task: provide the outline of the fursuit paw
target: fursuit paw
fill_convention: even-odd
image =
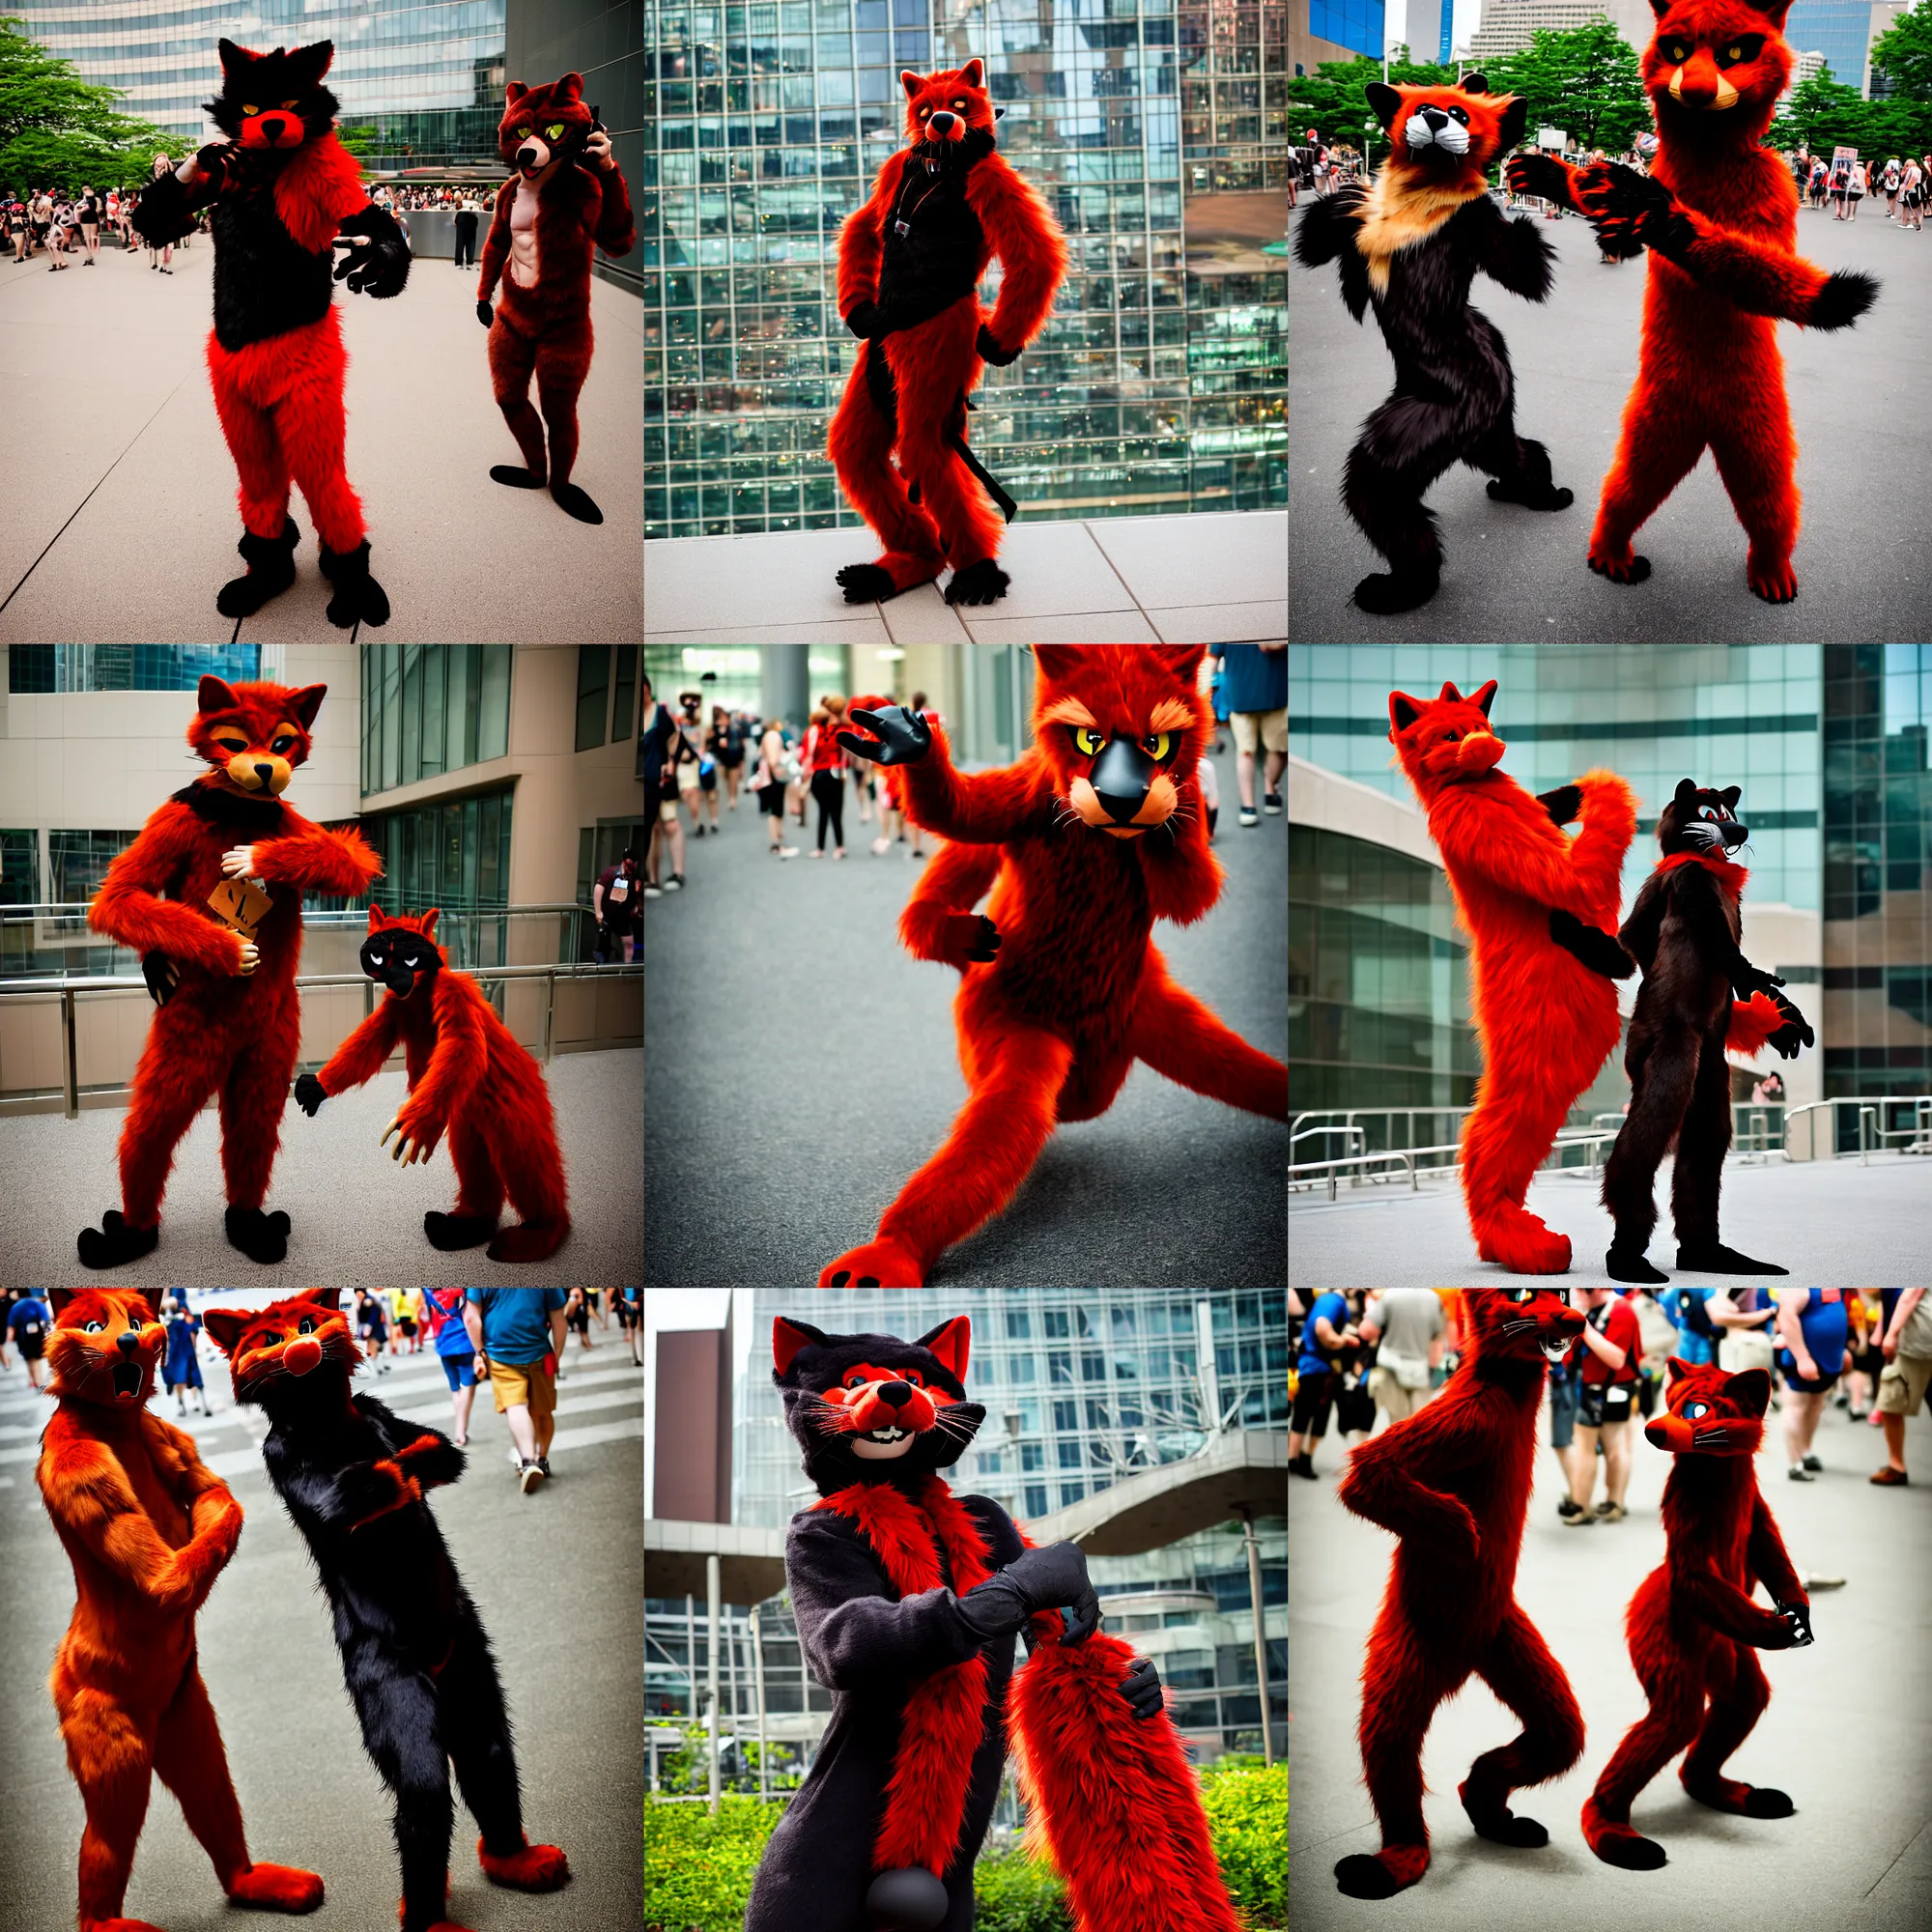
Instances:
[[[1395,614],[1418,608],[1432,600],[1439,588],[1439,569],[1425,571],[1371,575],[1359,581],[1353,590],[1353,601],[1358,609],[1369,614]]]
[[[1520,1848],[1539,1848],[1548,1845],[1548,1832],[1538,1821],[1512,1813],[1506,1804],[1472,1801],[1469,1795],[1471,1779],[1466,1779],[1458,1787],[1458,1796],[1476,1833],[1489,1841]]]
[[[83,1914],[78,1922],[80,1932],[163,1932],[163,1929],[148,1921],[120,1917],[104,1919],[89,1919]]]
[[[816,1284],[820,1287],[923,1287],[923,1271],[915,1258],[891,1237],[882,1235],[869,1243],[843,1254],[823,1269]]]
[[[557,506],[575,520],[587,525],[601,525],[604,521],[603,512],[585,491],[574,484],[566,481],[554,483],[550,487],[550,493]]]
[[[1349,1896],[1367,1899],[1384,1899],[1418,1883],[1428,1868],[1430,1855],[1427,1845],[1390,1845],[1376,1855],[1352,1855],[1338,1861],[1333,1870],[1338,1889]]]
[[[497,1218],[490,1216],[448,1214],[431,1209],[424,1215],[424,1232],[431,1245],[440,1251],[453,1252],[476,1247],[491,1239],[497,1232]]]
[[[1589,1835],[1590,1848],[1599,1860],[1625,1869],[1643,1871],[1659,1869],[1665,1864],[1667,1856],[1662,1844],[1644,1837],[1629,1827],[1608,1827]]]
[[[290,587],[297,578],[293,554],[299,533],[292,519],[286,519],[279,537],[260,537],[245,532],[237,547],[248,567],[245,576],[228,581],[217,594],[217,611],[232,618],[252,615],[272,598]]]
[[[508,1264],[522,1264],[545,1260],[557,1251],[568,1237],[570,1225],[567,1220],[554,1222],[523,1222],[504,1228],[490,1240],[485,1253],[490,1260]]]
[[[231,1904],[292,1914],[303,1914],[318,1908],[324,1900],[324,1881],[318,1873],[271,1863],[256,1862],[238,1875],[225,1889]]]
[[[1794,569],[1788,556],[1765,562],[1752,554],[1747,559],[1747,578],[1748,588],[1762,600],[1774,605],[1784,604],[1795,600],[1798,587]]]
[[[260,1264],[275,1264],[285,1260],[291,1224],[289,1215],[281,1210],[266,1213],[258,1208],[250,1209],[231,1206],[224,1212],[224,1231],[229,1243]]]
[[[1605,1271],[1613,1281],[1650,1285],[1663,1284],[1670,1277],[1651,1264],[1642,1251],[1613,1245],[1605,1255]]]
[[[1559,1274],[1567,1271],[1571,1264],[1572,1249],[1569,1237],[1551,1231],[1534,1215],[1520,1211],[1508,1225],[1492,1226],[1478,1236],[1484,1256],[1511,1272],[1525,1274]]]
[[[898,594],[898,588],[890,572],[880,565],[868,563],[843,567],[837,574],[837,581],[842,589],[845,601],[851,604],[886,601]]]
[[[1488,483],[1487,493],[1491,499],[1500,502],[1512,502],[1536,511],[1560,511],[1571,506],[1575,499],[1573,490],[1546,482],[1536,483],[1519,479],[1507,482],[1496,477]]]
[[[1720,1243],[1695,1246],[1680,1245],[1677,1254],[1677,1266],[1680,1271],[1748,1275],[1786,1275],[1790,1271],[1775,1264],[1755,1260]]]
[[[336,553],[324,544],[320,550],[319,568],[335,588],[325,612],[332,626],[348,630],[359,622],[378,627],[386,622],[390,613],[390,604],[382,586],[370,573],[370,545],[366,539],[350,552]]]
[[[103,1215],[101,1229],[83,1229],[77,1238],[78,1260],[91,1270],[104,1270],[124,1265],[154,1251],[158,1242],[158,1224],[144,1229],[126,1222],[119,1210],[107,1210]]]
[[[1788,1794],[1771,1787],[1753,1787],[1732,1780],[1702,1781],[1685,1776],[1680,1773],[1680,1781],[1689,1798],[1707,1808],[1732,1815],[1768,1819],[1794,1815],[1796,1808]]]
[[[547,1891],[560,1889],[570,1877],[566,1856],[559,1846],[526,1843],[519,1851],[500,1858],[490,1853],[480,1838],[477,1846],[479,1861],[487,1877],[495,1884],[526,1891]]]
[[[1838,270],[1832,272],[1811,302],[1804,324],[1808,327],[1829,330],[1849,326],[1871,307],[1881,287],[1875,278],[1857,270]]]
[[[508,487],[528,490],[547,488],[547,475],[521,467],[505,465],[493,465],[489,472],[492,480]]]
[[[1587,557],[1588,566],[1594,572],[1617,583],[1632,585],[1643,582],[1651,576],[1651,565],[1648,558],[1631,552],[1626,545],[1621,555],[1592,549]]]
[[[945,599],[949,605],[983,606],[993,604],[1006,594],[1011,579],[992,558],[983,558],[954,572],[946,588]]]

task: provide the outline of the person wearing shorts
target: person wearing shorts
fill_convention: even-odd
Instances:
[[[546,1456],[554,1435],[556,1363],[564,1349],[566,1293],[561,1290],[497,1289],[468,1288],[464,1321],[473,1349],[472,1365],[479,1378],[488,1376],[497,1411],[503,1416],[514,1442],[513,1455],[521,1490],[527,1494],[552,1475]]]
[[[463,1320],[464,1291],[460,1289],[429,1290],[418,1291],[418,1316],[424,1331],[429,1334],[451,1394],[455,1427],[452,1439],[458,1447],[467,1446],[476,1381],[472,1346]]]
[[[592,1347],[589,1329],[593,1292],[582,1289],[573,1289],[568,1292],[566,1310],[566,1324],[568,1329],[578,1334],[582,1349],[586,1350]]]
[[[8,1318],[9,1332],[26,1365],[30,1382],[37,1391],[45,1385],[46,1376],[44,1361],[46,1339],[52,1321],[49,1304],[38,1295],[30,1293],[15,1301]]]
[[[1568,1492],[1574,1481],[1573,1445],[1579,1402],[1580,1369],[1577,1357],[1584,1351],[1574,1348],[1564,1359],[1549,1364],[1547,1378],[1550,1411],[1549,1441],[1562,1472],[1565,1493],[1557,1506],[1559,1517],[1567,1520],[1584,1515]]]
[[[1432,1371],[1440,1357],[1446,1323],[1439,1298],[1432,1289],[1400,1289],[1384,1291],[1366,1307],[1362,1330],[1363,1340],[1377,1346],[1376,1363],[1369,1376],[1368,1387],[1378,1408],[1385,1412],[1392,1423],[1406,1419],[1430,1399]]]
[[[1571,1497],[1576,1513],[1561,1513],[1566,1526],[1581,1526],[1593,1521],[1619,1522],[1627,1516],[1625,1502],[1633,1457],[1632,1426],[1642,1341],[1637,1318],[1627,1300],[1613,1289],[1580,1290],[1586,1315],[1578,1406],[1571,1454]],[[1591,1510],[1599,1439],[1604,1449],[1606,1499]]]
[[[629,1344],[635,1365],[641,1368],[643,1364],[640,1343],[641,1337],[641,1288],[614,1289],[611,1293],[619,1324]]]
[[[399,1289],[393,1293],[394,1334],[401,1339],[399,1352],[413,1353],[417,1349],[417,1331],[415,1292]]]
[[[1287,758],[1287,665],[1285,644],[1250,644],[1218,645],[1212,654],[1221,661],[1222,686],[1236,746],[1241,826],[1247,829],[1259,824],[1255,805],[1255,764],[1258,752],[1265,751],[1263,809],[1267,815],[1279,815],[1284,808],[1278,788]]]
[[[1791,1480],[1809,1482],[1824,1466],[1812,1450],[1816,1429],[1846,1360],[1850,1324],[1845,1299],[1850,1290],[1776,1290],[1777,1305],[1776,1330],[1779,1346],[1775,1361],[1787,1386],[1782,1422]]]
[[[1880,1349],[1885,1365],[1879,1378],[1877,1406],[1888,1449],[1888,1464],[1869,1479],[1873,1484],[1885,1487],[1905,1486],[1908,1481],[1904,1451],[1906,1418],[1918,1414],[1932,1381],[1932,1304],[1922,1288],[1889,1292],[1889,1309]]]
[[[1313,1480],[1312,1443],[1325,1435],[1337,1386],[1339,1358],[1347,1343],[1348,1302],[1345,1293],[1330,1291],[1317,1295],[1310,1306],[1302,1333],[1296,1392],[1292,1414],[1289,1445],[1291,1473]]]

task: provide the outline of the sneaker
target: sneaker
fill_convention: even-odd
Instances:
[[[1283,809],[1283,801],[1279,792],[1267,792],[1264,794],[1263,809],[1267,815],[1281,815]]]
[[[691,837],[695,838],[702,838],[705,835],[705,829],[701,823],[694,827]]]
[[[508,1452],[508,1459],[513,1471],[520,1472],[524,1465],[524,1462],[516,1448],[512,1446]]]
[[[1624,1505],[1607,1501],[1596,1505],[1595,1515],[1598,1520],[1605,1523],[1616,1523],[1626,1519],[1628,1513]]]
[[[1567,1521],[1584,1516],[1584,1510],[1570,1497],[1565,1495],[1557,1506],[1557,1515]]]
[[[824,855],[822,847],[811,850],[808,855],[809,858],[814,860],[822,859]]]
[[[1806,1454],[1803,1460],[1803,1464],[1805,1469],[1814,1473],[1822,1472],[1824,1466],[1820,1458],[1813,1454]]]
[[[786,846],[777,848],[778,855],[781,861],[793,859],[799,856],[799,848]]]
[[[1873,1475],[1869,1480],[1871,1484],[1884,1487],[1906,1486],[1909,1480],[1907,1472],[1888,1464]]]
[[[1589,1526],[1599,1520],[1595,1515],[1572,1503],[1571,1508],[1574,1513],[1561,1516],[1563,1526],[1569,1527]]]
[[[552,1472],[546,1456],[537,1458],[538,1465],[546,1479],[551,1478]]]
[[[527,1494],[545,1480],[546,1472],[538,1461],[531,1461],[521,1464],[519,1475],[521,1492]]]
[[[1253,809],[1244,807],[1239,810],[1238,823],[1244,828],[1251,828],[1257,826],[1259,822],[1259,815]]]
[[[670,879],[664,884],[664,891],[681,891],[685,884],[684,874],[674,873]]]
[[[1846,1577],[1827,1575],[1807,1574],[1801,1575],[1801,1580],[1808,1593],[1844,1587]]]
[[[1814,1473],[1801,1464],[1792,1465],[1788,1471],[1789,1480],[1808,1483],[1816,1480]]]
[[[883,856],[890,852],[892,841],[883,836],[872,840],[869,848],[874,856]]]
[[[657,886],[646,884],[642,895],[645,899],[660,898],[664,895],[663,889]]]

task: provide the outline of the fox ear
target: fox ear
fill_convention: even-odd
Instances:
[[[1063,683],[1076,671],[1081,662],[1081,646],[1065,646],[1034,645],[1033,650],[1037,666],[1040,673],[1048,682],[1056,684]]]
[[[369,910],[368,931],[374,932],[382,928],[385,923],[381,907],[372,900]]]
[[[1415,723],[1420,716],[1425,702],[1401,692],[1391,692],[1389,699],[1391,735],[1406,730]]]
[[[1723,789],[1719,794],[1727,809],[1734,810],[1741,800],[1741,787],[1731,786]]]
[[[960,1316],[950,1320],[919,1339],[915,1346],[927,1350],[954,1378],[963,1382],[967,1371],[970,1344],[970,1324],[968,1317]]]
[[[581,73],[574,71],[565,74],[555,85],[554,91],[558,105],[574,102],[582,97],[582,77]]]
[[[526,85],[513,79],[506,84],[506,106],[513,106],[524,98],[529,91]]]
[[[48,1298],[53,1316],[57,1323],[67,1308],[81,1291],[69,1288],[56,1288],[48,1290]]]
[[[1672,1355],[1666,1365],[1666,1386],[1674,1386],[1678,1379],[1690,1372],[1691,1365]]]
[[[290,65],[307,75],[311,85],[318,85],[332,66],[333,50],[332,42],[326,41],[292,50],[289,56]]]
[[[773,1344],[776,1374],[783,1375],[801,1350],[808,1346],[825,1345],[828,1339],[824,1333],[809,1324],[783,1318],[775,1318],[773,1329]]]
[[[218,56],[225,74],[236,74],[243,71],[261,58],[259,54],[223,38],[218,41]]]
[[[247,1311],[207,1309],[202,1312],[203,1328],[224,1354],[232,1357],[249,1324],[250,1316]]]
[[[901,84],[909,99],[916,98],[923,84],[923,76],[909,71],[902,71],[900,76]]]
[[[1471,95],[1485,94],[1489,91],[1485,75],[1479,71],[1463,74],[1459,85],[1463,91]]]
[[[203,715],[237,708],[241,701],[229,685],[215,676],[205,674],[200,678],[198,688],[198,711]]]
[[[1724,1394],[1738,1403],[1753,1415],[1763,1416],[1768,1406],[1771,1390],[1770,1374],[1760,1368],[1731,1376],[1724,1385]]]
[[[319,1288],[309,1292],[304,1298],[317,1305],[335,1311],[339,1311],[341,1290],[334,1288]]]
[[[1490,714],[1492,701],[1497,689],[1497,681],[1492,679],[1477,691],[1469,695],[1468,701],[1474,704],[1487,718]]]
[[[290,708],[305,729],[312,728],[315,718],[320,709],[327,691],[327,685],[317,684],[299,689],[291,696]]]
[[[1205,644],[1173,646],[1152,646],[1156,656],[1168,671],[1190,690],[1197,685],[1200,667],[1208,649]]]
[[[1497,150],[1503,152],[1515,147],[1523,139],[1526,132],[1528,102],[1526,96],[1518,96],[1510,99],[1501,117],[1498,128]],[[1463,86],[1469,87],[1466,78]]]
[[[1681,806],[1688,806],[1694,803],[1698,788],[1693,779],[1686,778],[1679,781],[1674,793],[1674,802]]]
[[[980,57],[972,57],[960,71],[960,80],[965,86],[977,90],[982,89],[984,85],[984,76],[983,64]]]
[[[420,931],[425,939],[433,939],[440,909],[432,906],[422,917],[420,923]]]

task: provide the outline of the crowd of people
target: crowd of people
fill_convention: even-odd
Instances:
[[[1829,204],[1835,220],[1855,220],[1863,198],[1884,196],[1888,219],[1912,232],[1921,232],[1928,180],[1932,180],[1932,152],[1918,157],[1908,155],[1888,156],[1884,161],[1835,156],[1831,159],[1800,150],[1786,156],[1803,203],[1819,212]]]
[[[1883,1432],[1887,1461],[1868,1480],[1879,1488],[1906,1486],[1905,1420],[1918,1413],[1932,1380],[1932,1307],[1923,1290],[1599,1289],[1569,1291],[1587,1322],[1580,1344],[1548,1371],[1548,1439],[1565,1486],[1556,1513],[1565,1527],[1612,1525],[1623,1520],[1634,1451],[1634,1428],[1657,1412],[1670,1358],[1694,1366],[1713,1362],[1729,1374],[1762,1368],[1771,1374],[1789,1481],[1812,1482],[1825,1470],[1813,1444],[1828,1405]],[[1455,1370],[1462,1342],[1462,1295],[1485,1291],[1357,1290],[1290,1293],[1292,1357],[1297,1365],[1289,1447],[1291,1473],[1314,1480],[1314,1452],[1334,1418],[1345,1446],[1375,1432],[1379,1417],[1399,1422],[1431,1398]]]

